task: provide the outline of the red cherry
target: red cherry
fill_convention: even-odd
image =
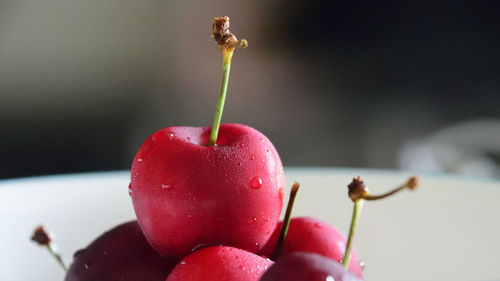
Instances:
[[[73,262],[69,268],[64,281],[164,281],[178,260],[167,259],[162,257],[153,250],[144,237],[136,221],[132,221],[118,226],[103,234],[90,244],[87,248],[80,250],[75,253]]]
[[[261,276],[273,263],[272,261],[249,252],[236,248],[225,246],[213,246],[198,250],[185,258],[172,270],[166,281],[196,281],[200,280],[209,281],[257,281]]]
[[[283,248],[282,256],[296,252],[307,252],[319,254],[334,260],[339,263],[342,261],[346,247],[346,238],[335,228],[327,223],[317,219],[309,217],[299,217],[291,219],[288,231]],[[269,256],[273,253],[282,227],[282,221],[277,227],[272,236],[261,252],[262,255]],[[349,267],[349,270],[362,279],[362,268],[355,252],[352,250]]]
[[[336,280],[349,281],[361,281],[355,275],[349,272],[340,264],[330,259],[320,255],[312,253],[300,252],[297,252],[281,257],[274,265],[269,268],[261,278],[260,281],[332,281]]]
[[[268,240],[275,228],[282,208],[283,201],[280,190],[284,188],[284,177],[283,168],[278,154],[271,142],[261,133],[250,127],[239,124],[222,124],[220,128],[216,146],[206,146],[211,131],[210,127],[199,128],[191,127],[168,127],[158,131],[148,138],[140,148],[132,165],[130,191],[135,211],[142,231],[155,250],[166,256],[185,256],[200,245],[221,244],[232,246],[254,252],[258,252]]]

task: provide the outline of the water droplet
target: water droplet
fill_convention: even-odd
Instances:
[[[256,177],[253,178],[250,182],[251,187],[255,189],[257,189],[261,188],[262,184],[263,183],[261,178],[256,176]]]
[[[142,162],[144,160],[142,158],[138,158],[137,161],[138,162]]]
[[[185,265],[186,263],[187,262],[184,261],[180,262],[180,265]]]
[[[161,184],[161,188],[164,189],[170,189],[172,186],[173,185],[167,184]]]
[[[85,263],[84,266],[87,271],[91,266],[91,264],[89,263]]]
[[[333,277],[331,276],[327,276],[325,280],[326,281],[335,281]]]
[[[169,134],[169,139],[171,140],[174,136],[174,134],[172,133]]]
[[[280,199],[283,200],[284,196],[284,188],[282,187],[281,186],[278,190],[278,194]]]
[[[251,223],[255,223],[257,220],[256,216],[255,218],[254,216],[253,218],[249,220],[250,225]]]
[[[266,149],[266,153],[270,153],[270,149]]]
[[[254,160],[255,159],[255,155],[252,155],[250,158],[250,160]]]

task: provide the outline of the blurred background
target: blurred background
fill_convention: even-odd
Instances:
[[[217,47],[210,37],[213,16],[228,15],[231,19],[231,32],[249,41],[249,48],[235,52],[223,121],[244,123],[256,128],[268,136],[278,149],[285,166],[330,166],[405,169],[499,177],[500,143],[500,26],[498,1],[405,1],[365,2],[314,0],[306,1],[142,1],[132,0],[82,1],[46,0],[16,1],[0,0],[0,178],[89,171],[128,169],[136,151],[144,139],[159,128],[176,125],[211,126],[220,84],[221,58]]]

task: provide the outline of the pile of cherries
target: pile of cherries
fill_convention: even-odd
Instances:
[[[132,164],[129,190],[137,220],[117,226],[99,237],[86,248],[75,253],[72,264],[67,270],[65,281],[145,281],[238,280],[242,281],[299,280],[361,280],[363,267],[346,239],[337,229],[322,221],[308,217],[290,218],[293,201],[299,186],[294,184],[284,221],[278,222],[282,208],[285,189],[284,172],[278,153],[267,137],[253,128],[239,124],[220,124],[228,81],[231,58],[236,47],[246,47],[247,41],[237,39],[229,30],[229,19],[225,17],[214,18],[213,35],[223,54],[223,76],[220,97],[213,126],[200,128],[190,127],[167,127],[152,134],[139,149]],[[358,177],[349,186],[349,194],[356,206],[349,238],[352,242],[361,201],[386,197],[371,195]],[[51,240],[38,233],[37,241],[51,248]],[[413,188],[417,183],[412,179],[397,189]]]

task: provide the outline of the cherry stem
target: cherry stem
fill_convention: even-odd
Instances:
[[[357,227],[360,216],[363,203],[363,199],[359,199],[355,201],[354,202],[354,206],[348,238],[346,248],[342,262],[341,262],[344,267],[344,268],[348,269],[350,261],[352,244],[353,240]]]
[[[53,242],[49,234],[45,229],[43,226],[39,226],[37,227],[36,227],[31,238],[31,240],[38,244],[38,245],[46,247],[50,254],[53,256],[63,269],[66,272],[68,269],[59,253],[58,254],[57,246]]]
[[[46,245],[47,248],[50,253],[56,260],[63,269],[66,273],[68,269],[61,256],[56,249],[54,244],[52,243],[48,243],[50,244]]]
[[[388,197],[400,191],[407,189],[413,190],[417,187],[418,183],[418,179],[416,176],[412,176],[414,177],[411,177],[404,183],[392,190],[388,192],[378,195],[373,195],[369,193],[364,194],[362,198],[362,199],[372,201],[383,199]]]
[[[218,102],[215,115],[209,140],[207,145],[212,146],[216,144],[216,142],[221,121],[221,119],[225,102],[230,71],[231,61],[234,49],[229,50],[222,50],[223,58],[223,62],[222,69],[223,71],[222,80]]]
[[[348,237],[346,248],[342,262],[343,267],[347,269],[349,265],[351,254],[352,242],[356,231],[362,207],[364,200],[368,200],[373,201],[381,199],[386,198],[402,190],[408,189],[413,190],[418,186],[418,177],[412,176],[403,184],[388,192],[378,195],[374,195],[370,194],[367,188],[363,182],[360,177],[354,178],[352,182],[348,186],[349,190],[348,192],[349,196],[354,203],[353,215],[351,220],[351,224]]]
[[[225,16],[214,18],[212,29],[213,31],[212,36],[219,46],[223,56],[223,71],[221,87],[217,107],[212,127],[207,146],[212,146],[216,145],[218,134],[225,101],[229,77],[231,61],[234,49],[238,47],[241,48],[245,48],[248,46],[248,42],[244,39],[238,41],[234,34],[229,31],[229,17]]]
[[[292,211],[297,192],[298,192],[300,185],[298,182],[294,182],[291,189],[290,196],[284,218],[283,223],[279,237],[277,241],[276,247],[272,255],[271,254],[271,259],[275,259],[281,255],[283,251],[285,241],[289,227],[291,216]]]

